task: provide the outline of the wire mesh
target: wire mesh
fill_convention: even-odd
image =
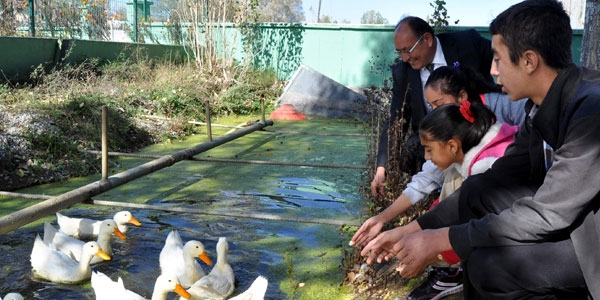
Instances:
[[[172,44],[180,44],[182,39],[180,22],[177,10],[178,1],[173,0],[161,1],[156,3],[146,0],[0,0],[0,35],[11,36],[44,37],[98,40],[124,42],[146,42]]]

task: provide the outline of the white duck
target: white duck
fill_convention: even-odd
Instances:
[[[19,293],[9,293],[3,298],[0,297],[0,300],[4,299],[5,300],[22,300],[24,299],[22,295]]]
[[[268,280],[262,276],[258,276],[247,290],[240,294],[229,299],[232,300],[264,300],[264,296],[265,296],[268,285]]]
[[[192,296],[190,299],[194,300],[201,299],[225,299],[233,293],[235,280],[233,271],[227,260],[229,246],[225,237],[220,237],[216,247],[217,255],[217,262],[209,274],[201,278],[196,282],[187,290]]]
[[[68,235],[76,238],[89,239],[96,238],[100,230],[101,221],[84,218],[73,218],[65,216],[57,212],[57,221],[61,231],[62,231]],[[129,211],[120,211],[115,214],[113,218],[122,233],[126,233],[128,229],[127,224],[132,224],[137,226],[141,226],[141,223],[136,219],[133,216]]]
[[[45,221],[44,226],[44,235],[43,242],[49,245],[53,243],[56,249],[70,256],[76,260],[79,261],[82,254],[82,250],[84,246],[85,242],[77,239],[68,235],[63,232],[58,230],[49,223]],[[115,221],[111,219],[108,219],[100,222],[99,234],[97,238],[97,242],[104,252],[112,258],[113,254],[111,243],[112,234],[123,240],[127,237],[119,230]],[[105,261],[100,257],[94,256],[89,264],[95,264]]]
[[[119,299],[140,300],[144,300],[145,298],[135,293],[125,289],[122,279],[119,277],[117,282],[114,281],[102,272],[92,271],[91,278],[91,285],[94,291],[97,300],[114,300]]]
[[[106,260],[111,259],[100,247],[96,241],[87,242],[84,246],[80,262],[78,262],[63,253],[44,243],[38,234],[36,237],[33,247],[30,260],[34,277],[41,278],[52,282],[69,284],[78,283],[91,278],[90,260],[96,255],[101,257]]]
[[[127,290],[124,286],[122,279],[119,277],[117,283],[103,273],[94,271],[91,276],[91,284],[97,300],[119,300],[123,299],[132,300],[145,300],[147,299],[134,292]],[[174,274],[169,275],[160,275],[156,280],[151,300],[166,300],[168,293],[173,292],[178,294],[184,299],[189,299],[190,295],[180,284],[177,278]]]
[[[212,265],[212,262],[206,253],[204,245],[200,242],[196,240],[189,240],[184,246],[178,231],[172,230],[168,235],[159,256],[159,261],[162,274],[172,273],[177,275],[181,284],[186,288],[190,287],[194,283],[207,274],[199,263],[194,259],[197,257],[208,265]]]

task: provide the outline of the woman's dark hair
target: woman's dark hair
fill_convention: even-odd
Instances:
[[[485,105],[481,101],[471,102],[468,100],[464,100],[460,106],[456,104],[446,104],[438,107],[426,115],[420,124],[419,131],[421,136],[427,134],[432,138],[439,141],[446,142],[455,136],[461,141],[463,152],[467,152],[472,148],[480,143],[481,140],[495,122],[496,118],[493,112]]]
[[[431,87],[439,91],[443,94],[448,94],[458,98],[460,93],[462,90],[466,91],[468,98],[471,102],[481,102],[480,95],[485,93],[494,92],[501,93],[501,87],[486,80],[483,75],[476,71],[467,67],[459,66],[457,62],[454,66],[445,66],[435,69],[431,74],[426,82],[425,87]]]
[[[547,65],[556,69],[562,69],[572,64],[571,46],[573,33],[570,24],[570,20],[561,3],[555,0],[529,0],[515,4],[500,14],[491,22],[489,30],[492,35],[499,35],[508,49],[510,58],[513,64],[517,64],[519,57],[527,50],[534,50],[540,53]]]

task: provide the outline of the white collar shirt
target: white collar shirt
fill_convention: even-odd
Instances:
[[[442,47],[437,37],[435,37],[436,41],[436,49],[435,54],[433,60],[434,70],[440,67],[447,65],[445,57],[443,52]],[[431,105],[426,101],[424,94],[424,90],[425,84],[430,74],[429,70],[425,67],[420,70],[420,75],[422,84],[423,94],[423,99],[427,112],[430,112],[432,109]]]

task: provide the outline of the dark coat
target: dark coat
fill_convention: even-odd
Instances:
[[[590,292],[594,299],[600,299],[600,253],[600,161],[600,71],[577,67],[573,65],[559,73],[533,118],[528,120],[524,129],[520,131],[515,141],[507,150],[505,156],[498,159],[491,169],[480,175],[498,182],[508,183],[513,190],[527,184],[540,186],[530,197],[513,199],[509,208],[460,225],[450,227],[449,237],[453,248],[461,258],[467,259],[472,251],[478,247],[496,247],[537,243],[570,238]],[[445,207],[426,217],[418,220],[423,228],[440,228],[436,221],[451,222],[452,209]],[[554,150],[554,157],[550,168],[546,172],[546,162],[542,150],[542,141],[546,141]],[[476,180],[478,175],[473,175],[463,183],[460,199],[469,192],[469,180]],[[489,196],[500,202],[506,202],[507,194]],[[496,194],[487,189],[486,194]],[[528,108],[533,106],[530,101]]]

